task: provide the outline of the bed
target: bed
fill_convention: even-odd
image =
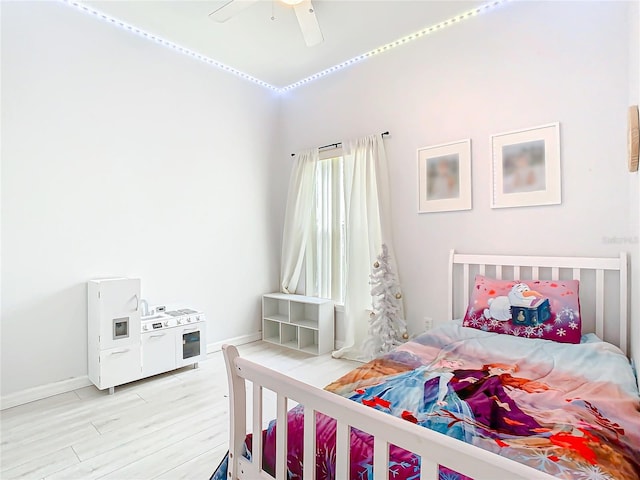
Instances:
[[[223,346],[230,388],[230,446],[228,455],[213,475],[213,479],[379,479],[527,479],[531,478],[640,479],[640,403],[636,378],[626,356],[628,348],[627,254],[614,258],[546,257],[460,254],[452,251],[449,258],[448,323],[417,337],[392,352],[359,367],[320,390],[240,357],[234,346]],[[553,322],[537,325],[512,327],[508,335],[479,320],[492,318],[497,328],[506,328],[487,313],[499,303],[496,296],[487,308],[476,308],[481,290],[494,292],[495,281],[507,282],[513,292],[521,282],[556,287],[562,296],[575,294],[583,325],[577,343],[563,343],[567,335],[576,331],[573,310],[554,313]],[[264,430],[262,424],[263,390],[277,392],[276,419]],[[554,342],[535,337],[561,332]],[[252,396],[247,398],[246,381],[253,383]],[[545,309],[538,305],[534,311],[542,315]],[[253,419],[247,423],[247,406]]]

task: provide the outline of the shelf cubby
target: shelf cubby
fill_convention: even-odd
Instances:
[[[270,320],[266,318],[263,321],[263,340],[273,343],[280,343],[280,322]]]
[[[263,340],[272,343],[316,355],[330,352],[334,346],[334,307],[331,300],[305,296],[277,293],[264,295],[262,300],[263,314]]]
[[[303,351],[317,355],[318,353],[318,330],[301,327],[299,329],[299,349]]]
[[[264,297],[263,300],[263,317],[268,319],[273,320],[280,322],[288,322],[290,317],[289,308],[289,302],[284,299],[268,297]]]

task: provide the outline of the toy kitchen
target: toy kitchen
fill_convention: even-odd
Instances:
[[[206,359],[206,316],[200,311],[182,306],[160,305],[149,307],[147,302],[140,297],[141,283],[140,279],[124,278],[111,278],[88,281],[88,376],[100,391],[108,388],[112,395],[116,386],[190,365],[197,369],[198,362]]]

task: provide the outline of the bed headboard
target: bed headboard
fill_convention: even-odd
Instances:
[[[583,333],[595,332],[598,337],[616,345],[627,355],[628,349],[628,325],[629,321],[627,255],[624,251],[616,258],[528,256],[472,254],[462,254],[451,250],[449,261],[448,319],[462,318],[466,310],[476,274],[486,275],[497,279],[514,280],[550,280],[573,279],[580,281],[580,304]]]

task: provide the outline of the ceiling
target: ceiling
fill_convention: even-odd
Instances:
[[[277,87],[283,87],[409,34],[462,13],[485,3],[477,0],[415,0],[411,1],[393,0],[313,0],[314,9],[324,36],[324,43],[313,47],[306,47],[293,9],[277,1],[262,0],[240,12],[225,23],[218,23],[207,17],[210,13],[225,4],[229,0],[202,0],[196,1],[174,0],[154,1],[144,0],[126,1],[87,1],[83,3],[112,17],[223,63]]]

